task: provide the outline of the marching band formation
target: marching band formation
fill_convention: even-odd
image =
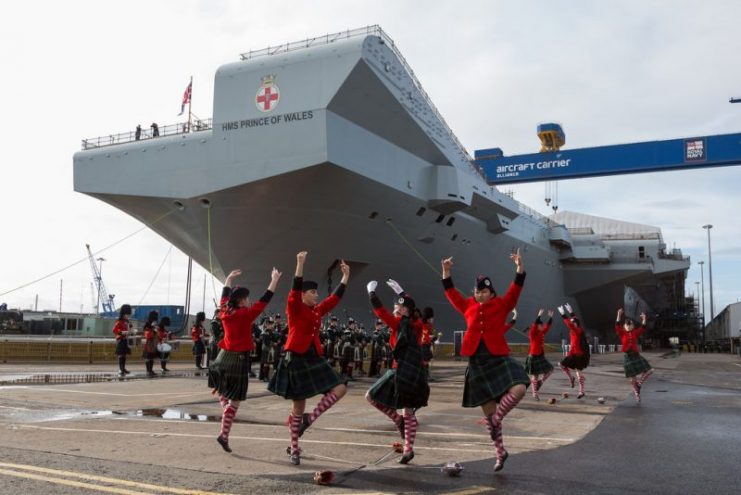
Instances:
[[[196,369],[208,368],[208,384],[224,410],[217,442],[230,453],[229,434],[241,402],[246,399],[250,376],[266,382],[268,390],[291,402],[288,422],[289,445],[286,451],[293,465],[301,464],[300,437],[320,416],[345,396],[349,382],[364,374],[363,360],[370,360],[368,376],[379,378],[366,392],[368,403],[391,419],[403,442],[403,453],[398,463],[407,464],[414,458],[414,445],[418,424],[415,411],[427,405],[430,393],[429,363],[433,358],[432,348],[439,335],[435,334],[433,308],[422,306],[392,278],[385,283],[394,293],[392,308],[384,306],[377,281],[367,282],[368,301],[377,318],[373,331],[369,333],[350,317],[343,328],[332,311],[342,301],[350,276],[350,266],[341,261],[342,279],[332,294],[320,301],[317,282],[302,278],[308,252],[298,252],[296,268],[285,311],[288,320],[284,325],[280,314],[263,315],[274,294],[282,274],[273,267],[269,285],[259,299],[251,302],[249,289],[232,285],[242,271],[233,269],[225,281],[221,302],[211,323],[210,335],[204,326],[205,314],[199,312],[191,331]],[[503,419],[517,406],[530,386],[533,399],[539,400],[539,392],[555,368],[544,356],[545,336],[552,326],[554,311],[540,309],[528,332],[530,347],[524,366],[511,356],[505,333],[514,326],[517,316],[515,308],[527,277],[519,250],[509,256],[516,266],[515,276],[505,294],[497,295],[490,278],[482,275],[476,278],[472,297],[467,297],[456,288],[451,277],[453,259],[441,260],[442,288],[448,301],[467,323],[460,354],[468,358],[461,406],[482,409],[484,423],[493,443],[496,460],[493,471],[502,470],[509,455],[503,443]],[[638,326],[619,309],[614,330],[622,342],[625,374],[632,386],[636,402],[640,403],[641,387],[652,373],[651,365],[639,354],[638,339],[645,330],[646,317],[644,313]],[[559,364],[573,389],[578,382],[578,399],[585,397],[585,370],[590,362],[590,349],[579,319],[568,303],[557,308],[570,334],[569,352]],[[151,311],[143,330],[146,373],[152,377],[154,359],[159,357],[162,374],[166,373],[170,347],[169,319]],[[114,330],[120,375],[126,375],[126,356],[131,352],[127,342],[132,307],[123,304]],[[320,396],[313,408],[307,408],[307,400]],[[259,365],[258,375],[253,372],[253,362]]]

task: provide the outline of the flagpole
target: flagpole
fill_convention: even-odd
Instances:
[[[191,132],[191,125],[192,115],[191,111],[192,103],[192,97],[193,91],[192,84],[193,78],[191,75],[189,87],[190,88],[189,103],[188,125],[188,132]]]

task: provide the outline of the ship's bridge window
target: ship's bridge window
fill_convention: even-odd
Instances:
[[[435,221],[437,223],[441,223],[443,220],[445,216],[446,215],[440,214]]]
[[[417,210],[416,214],[417,216],[421,216],[425,213],[426,209],[425,207],[421,207]]]
[[[446,223],[447,226],[452,226],[456,219],[455,217],[450,217]]]
[[[640,259],[646,258],[645,257],[645,250],[644,246],[639,246],[638,249],[638,255]]]

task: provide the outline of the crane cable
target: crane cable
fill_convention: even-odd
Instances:
[[[0,293],[0,297],[14,292],[49,278],[77,265],[84,262],[89,261],[89,256],[85,256],[85,257],[53,272],[17,287],[7,291]],[[176,209],[172,209],[154,220],[151,224],[145,226],[129,234],[109,245],[93,253],[93,257],[117,245],[156,224],[174,212]]]

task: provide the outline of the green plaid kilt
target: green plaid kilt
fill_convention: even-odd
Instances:
[[[465,382],[462,403],[463,407],[476,407],[493,400],[498,402],[503,395],[512,387],[519,384],[529,386],[530,381],[522,365],[514,359],[508,356],[499,356],[491,355],[482,340],[475,355],[469,357],[469,363],[465,373]]]
[[[121,338],[123,339],[118,340],[116,344],[116,348],[115,353],[118,356],[125,356],[131,354],[131,350],[128,344],[128,340],[125,338]]]
[[[643,373],[651,369],[651,366],[645,358],[644,358],[638,353],[634,351],[629,351],[624,354],[624,367],[625,377],[633,377]]]
[[[528,355],[525,361],[525,370],[527,374],[535,376],[551,372],[554,368],[552,364],[545,358],[544,353],[539,355]]]
[[[222,349],[215,360],[209,365],[209,387],[217,390],[219,394],[231,400],[241,401],[245,400],[247,395],[250,366],[250,362],[249,351],[245,352],[233,352]]]
[[[318,355],[313,343],[305,354],[299,354],[289,351],[280,360],[268,385],[268,390],[286,399],[301,400],[328,392],[336,386],[342,384],[346,384],[347,380],[342,377],[332,368],[324,357]]]
[[[570,369],[582,370],[589,366],[590,355],[584,354],[578,355],[567,355],[564,359],[560,361],[560,365]]]
[[[192,352],[193,355],[202,355],[206,353],[205,345],[204,344],[202,340],[198,340],[193,343]]]

